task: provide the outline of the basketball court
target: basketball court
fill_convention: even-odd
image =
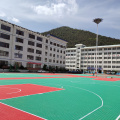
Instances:
[[[75,74],[43,73],[33,73],[28,74],[16,73],[0,73],[0,120],[56,120],[120,120],[120,76],[101,76],[103,75],[94,76],[86,74]]]

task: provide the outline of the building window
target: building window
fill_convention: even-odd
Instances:
[[[20,30],[16,30],[16,34],[24,36],[24,32]]]
[[[31,55],[27,55],[27,59],[29,60],[33,60],[34,58],[35,57]]]
[[[120,50],[120,47],[117,47],[117,50]]]
[[[116,61],[112,61],[112,63],[116,63]]]
[[[33,64],[27,63],[27,68],[33,68]]]
[[[23,62],[15,62],[15,66],[18,65],[16,66],[21,67],[22,63]]]
[[[0,42],[0,47],[9,48],[9,43]]]
[[[49,58],[49,62],[52,62],[51,58],[50,60]]]
[[[115,68],[115,66],[112,66],[112,68]]]
[[[112,48],[112,50],[116,50],[116,48]]]
[[[38,50],[36,50],[36,54],[42,54],[42,51]]]
[[[107,55],[107,52],[105,52],[104,55]]]
[[[28,52],[34,53],[34,49],[30,48],[28,48],[27,51]]]
[[[52,51],[52,47],[50,47],[51,52]]]
[[[116,57],[112,57],[112,59],[116,59]]]
[[[1,38],[5,39],[10,40],[10,35],[5,34],[1,33],[0,34],[0,38]]]
[[[9,56],[9,52],[0,50],[0,56],[4,56],[8,57]]]
[[[104,50],[107,50],[107,48],[104,48]]]
[[[45,58],[45,62],[47,62],[47,58]]]
[[[53,51],[56,51],[55,47]]]
[[[14,53],[14,58],[22,58],[22,54],[18,53]]]
[[[51,45],[54,43],[50,42]]]
[[[56,51],[59,52],[59,49]]]
[[[56,43],[54,43],[54,46],[56,46]]]
[[[28,45],[34,46],[34,42],[30,41],[28,41]]]
[[[46,43],[48,43],[48,40],[46,38]]]
[[[0,66],[3,66],[8,65],[8,61],[4,61],[0,60]]]
[[[50,56],[52,56],[52,53],[50,53]]]
[[[42,40],[42,37],[37,37],[37,40],[42,42],[43,38]]]
[[[102,48],[100,48],[97,50],[102,51]]]
[[[111,50],[111,48],[108,48],[108,50]]]
[[[53,57],[55,57],[55,54],[53,54]]]
[[[62,44],[60,47],[63,48]],[[80,49],[79,47],[78,49]]]
[[[23,43],[23,39],[19,38],[16,38],[16,42]]]
[[[39,61],[41,61],[41,57],[36,56],[36,60]]]
[[[29,38],[35,39],[35,35],[31,34],[29,34]]]
[[[42,48],[42,44],[37,43],[36,46],[37,47]]]
[[[1,29],[7,31],[11,32],[9,31],[12,29],[8,26],[1,24]]]
[[[99,55],[102,55],[102,53],[99,53]]]
[[[104,63],[107,63],[107,61],[104,61]]]
[[[41,65],[40,64],[36,64],[35,67],[36,68],[41,68]]]
[[[48,46],[45,46],[45,49],[48,50]]]
[[[45,56],[47,56],[47,52],[45,52]]]
[[[21,46],[15,45],[15,50],[19,50],[23,51],[23,46]]]

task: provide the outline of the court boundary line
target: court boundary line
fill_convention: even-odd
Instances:
[[[79,88],[80,87],[70,86],[70,85],[63,85],[63,86],[58,84],[56,84],[56,85],[62,86],[63,87],[63,86],[68,86],[69,87],[77,88],[78,89],[84,90],[88,92],[89,92],[95,95],[102,101],[102,104],[98,107],[96,109],[93,110],[79,119],[77,120],[81,120],[83,119],[94,112],[96,111],[102,107],[103,107],[103,99],[97,93],[91,91],[83,88]],[[51,82],[50,84],[52,84]],[[70,81],[71,82],[71,81]],[[44,84],[44,83],[43,83]],[[54,85],[55,85],[55,84]]]
[[[112,85],[102,84],[94,83],[98,85],[103,85],[115,87],[120,87],[120,86],[116,85]],[[115,120],[120,120],[119,117],[120,119],[120,114]],[[75,82],[72,81],[70,82],[77,83],[81,83],[78,81],[73,81]],[[84,84],[86,84],[85,82]],[[93,85],[95,84],[93,84],[91,83]],[[80,120],[81,120],[81,119],[80,118]],[[89,83],[89,84],[90,84],[90,83]]]
[[[44,118],[31,113],[25,111],[15,107],[9,105],[4,103],[0,102],[0,104],[2,104],[10,107],[14,109],[16,109],[23,112],[27,114],[32,115],[36,117],[41,118],[45,120],[48,120]]]
[[[120,114],[116,119],[116,120],[120,120],[119,117],[120,119]]]
[[[8,93],[6,94],[11,94],[21,92],[21,89],[17,88],[11,88],[14,89],[18,89],[20,91]]]
[[[72,87],[83,90],[87,91],[97,96],[102,102],[102,104],[97,108],[88,113],[79,119],[80,120],[84,119],[86,117],[96,111],[102,107],[103,107],[103,99],[97,94],[89,90],[77,87],[71,86],[69,87]],[[68,84],[67,86],[69,86]]]
[[[16,89],[20,90],[16,92],[7,93],[5,94],[9,94],[21,92],[21,89],[17,88],[13,88],[7,87],[1,87],[0,85],[0,88],[8,88],[12,89]]]

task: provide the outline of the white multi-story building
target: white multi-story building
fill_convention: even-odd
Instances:
[[[66,69],[69,69],[71,71],[75,70],[76,72],[76,70],[89,71],[95,71],[96,69],[96,61],[97,63],[97,70],[99,73],[109,71],[116,71],[120,72],[120,44],[118,45],[112,45],[98,46],[97,49],[97,58],[96,55],[96,46],[86,47],[85,45],[81,44],[76,44],[75,46],[77,47],[73,48],[67,48],[66,51]]]
[[[53,36],[52,35],[44,36],[39,33],[35,32],[32,31],[8,22],[6,21],[0,20],[0,66],[3,65],[7,65],[12,64],[10,65],[18,64],[19,66],[22,65],[25,67],[30,68],[42,68],[44,64],[48,65],[46,66],[65,67],[65,51],[67,42],[63,40]]]

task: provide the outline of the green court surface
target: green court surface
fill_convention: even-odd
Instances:
[[[59,88],[63,88],[63,90],[51,92],[49,92],[41,94],[36,94],[32,95],[13,98],[0,100],[0,102],[9,105],[35,115],[39,116],[48,120],[100,120],[118,120],[120,119],[116,119],[120,114],[120,81],[113,81],[115,82],[107,81],[93,80],[92,78],[78,77],[67,77],[65,78],[56,78],[36,79],[26,79],[6,80],[0,80],[0,85],[4,85],[25,84],[29,84],[27,83],[46,86]],[[57,77],[57,75],[49,75],[33,74],[24,74],[4,73],[0,73],[0,78],[4,78],[25,77]],[[81,77],[81,74],[76,74]],[[82,76],[86,76],[83,73]],[[63,77],[62,75],[58,75],[59,76]]]

